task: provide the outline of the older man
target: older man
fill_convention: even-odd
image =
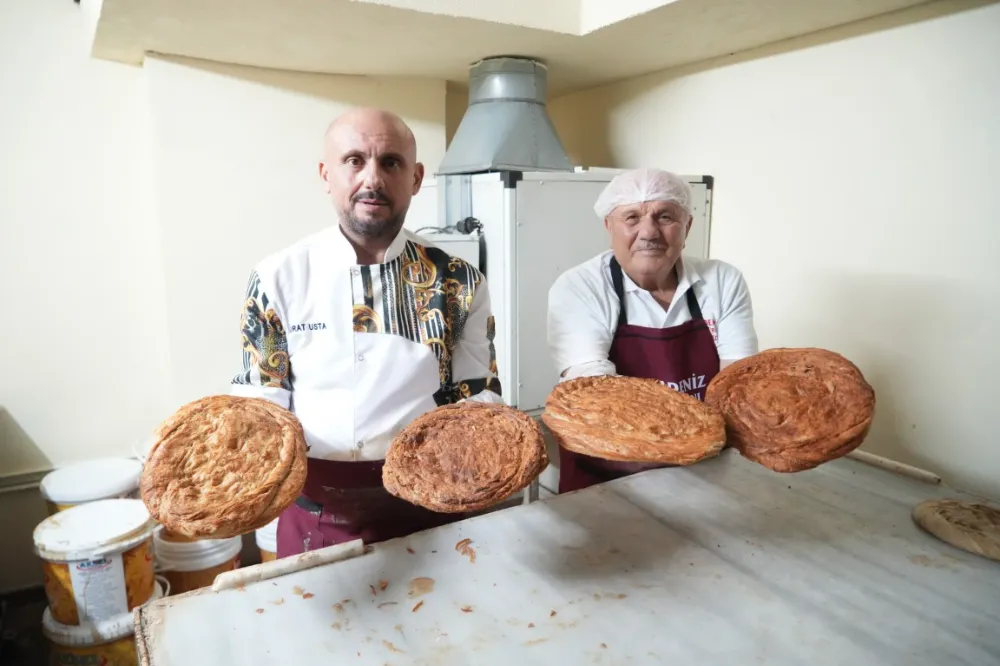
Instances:
[[[401,536],[454,519],[427,511],[391,497],[382,486],[381,469],[391,439],[417,416],[440,405],[466,400],[502,402],[494,357],[492,312],[486,281],[474,267],[437,249],[402,228],[411,199],[420,190],[425,168],[417,161],[414,135],[399,117],[378,109],[354,109],[329,125],[318,175],[333,205],[338,222],[261,261],[251,273],[242,315],[243,369],[233,380],[232,390],[236,395],[264,397],[293,410],[302,423],[309,447],[308,476],[303,496],[278,519],[278,557],[358,538],[373,542]]]
[[[644,168],[625,172],[610,181],[593,208],[610,234],[611,249],[562,274],[549,293],[548,334],[551,353],[563,380],[590,375],[614,374],[658,379],[701,400],[707,384],[726,364],[758,352],[750,295],[740,271],[723,261],[681,256],[692,224],[690,187],[677,175],[657,169]],[[559,492],[566,492],[654,467],[650,465],[606,461],[561,450]]]

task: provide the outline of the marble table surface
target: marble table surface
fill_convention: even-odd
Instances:
[[[945,487],[900,476],[855,460],[841,459],[812,471],[779,475],[729,452],[691,467],[656,470],[592,488],[500,511],[381,544],[351,559],[220,592],[203,591],[156,601],[139,614],[137,637],[147,666],[302,664],[718,664],[947,666],[1000,664],[1000,564],[951,547],[919,530],[909,517],[914,504],[931,497],[968,497]]]

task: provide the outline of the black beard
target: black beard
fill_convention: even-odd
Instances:
[[[403,216],[399,215],[395,215],[384,219],[375,219],[363,220],[354,215],[353,210],[347,210],[342,212],[344,220],[351,232],[359,236],[372,239],[378,239],[392,234],[402,227],[403,221]]]

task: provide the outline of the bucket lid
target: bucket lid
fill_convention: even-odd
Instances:
[[[40,483],[40,490],[45,498],[56,503],[80,503],[109,498],[134,491],[138,486],[143,463],[130,458],[101,458],[66,465],[47,474]]]
[[[129,611],[106,619],[95,621],[86,621],[79,625],[66,625],[56,622],[52,617],[50,609],[46,607],[43,613],[42,623],[44,636],[56,644],[67,647],[77,647],[98,645],[111,642],[134,635],[134,626],[133,613]],[[153,595],[147,603],[157,600],[163,596],[163,590],[160,582],[156,580]]]
[[[142,501],[137,499],[111,499],[80,504],[46,518],[35,529],[33,535],[36,552],[45,559],[58,561],[87,560],[112,552],[124,550],[148,537],[155,525]]]

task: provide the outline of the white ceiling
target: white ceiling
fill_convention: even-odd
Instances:
[[[676,0],[526,0],[352,0],[352,1],[412,10],[439,15],[469,18],[492,22],[551,31],[577,36],[583,35],[672,3]]]
[[[95,57],[140,65],[147,51],[251,66],[339,74],[432,77],[464,84],[470,64],[481,58],[500,54],[536,57],[549,65],[550,96],[724,55],[919,4],[925,0],[483,0],[104,0],[94,40]]]

